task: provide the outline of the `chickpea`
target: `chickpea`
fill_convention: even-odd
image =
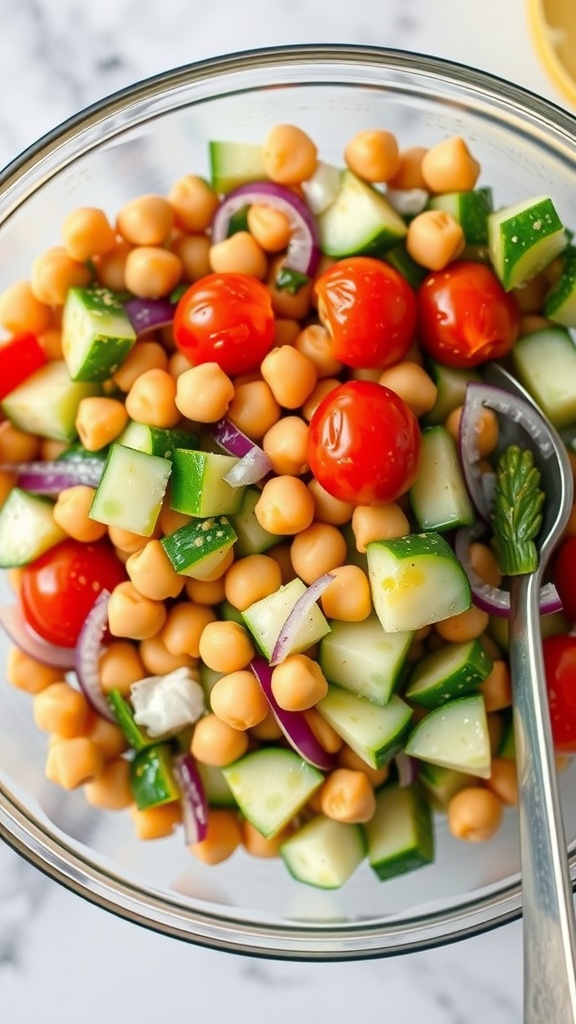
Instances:
[[[431,192],[438,193],[457,191],[467,191],[473,189],[479,176],[480,166],[472,156],[464,139],[456,136],[445,140],[432,147],[423,155],[421,163],[421,172],[427,187]]]
[[[244,627],[233,621],[213,621],[206,625],[200,637],[199,648],[200,657],[209,668],[225,673],[230,673],[246,667],[254,656],[255,652],[250,636]]]
[[[53,684],[61,682],[62,678],[62,671],[40,663],[15,646],[9,646],[6,668],[6,679],[13,687],[33,695],[41,692]]]
[[[246,818],[241,821],[242,844],[244,848],[251,856],[263,858],[269,858],[278,857],[280,852],[280,848],[291,833],[288,828],[283,830],[274,836],[269,838],[264,837]]]
[[[162,640],[161,635],[157,634],[149,638],[142,640],[139,645],[139,653],[146,671],[146,675],[165,675],[179,668],[193,668],[196,661],[186,654],[174,655],[168,650]]]
[[[175,380],[183,373],[192,368],[192,364],[183,353],[178,351],[171,354],[168,360],[167,370]]]
[[[58,328],[49,329],[37,334],[37,339],[46,356],[49,361],[55,361],[63,359],[62,333]]]
[[[175,827],[182,822],[182,810],[180,800],[161,805],[140,810],[133,804],[129,809],[134,825],[136,835],[138,839],[147,841],[166,837],[172,834]]]
[[[75,789],[99,775],[104,767],[104,759],[98,746],[88,736],[77,736],[70,738],[62,739],[49,747],[45,771],[47,779],[68,790]]]
[[[225,584],[227,574],[215,580],[197,580],[190,578],[186,581],[185,588],[187,596],[192,603],[196,603],[200,605],[213,606],[222,602],[225,598]]]
[[[95,714],[92,719],[87,732],[87,736],[95,743],[100,750],[105,761],[110,761],[120,757],[122,753],[126,752],[128,748],[128,744],[123,732],[118,726],[99,715]]]
[[[377,540],[388,539],[406,536],[410,531],[409,522],[401,507],[396,502],[383,505],[375,506],[356,506],[352,515],[352,528],[356,542],[357,551],[365,554],[368,543]]]
[[[294,345],[301,330],[299,322],[294,319],[277,317],[275,321],[274,347],[280,347],[285,344]]]
[[[150,599],[140,594],[131,581],[126,581],[117,585],[112,592],[109,600],[108,611],[109,628],[112,635],[118,637],[126,637],[138,640],[146,639],[160,631],[165,623],[167,612],[165,606],[162,602]]]
[[[264,554],[253,554],[237,560],[228,570],[224,579],[225,595],[226,599],[236,608],[243,611],[255,602],[264,598],[277,591],[282,583],[280,567],[274,559]]]
[[[308,425],[300,416],[287,416],[280,419],[269,428],[264,437],[261,445],[271,461],[273,471],[277,474],[300,476],[307,472],[309,468],[307,460]]]
[[[400,161],[398,145],[396,138],[391,132],[382,130],[359,131],[347,144],[344,151],[344,160],[348,167],[359,177],[369,182],[376,183],[383,183],[389,181],[399,171]]]
[[[437,387],[430,376],[419,364],[407,360],[386,369],[379,377],[379,383],[391,389],[403,399],[418,419],[434,407],[437,396]]]
[[[492,409],[482,408],[475,425],[475,444],[481,457],[489,455],[496,447],[499,437],[498,419]],[[458,441],[460,421],[462,413],[462,406],[459,406],[449,414],[444,424],[456,441]]]
[[[248,274],[261,280],[265,280],[268,270],[268,262],[265,253],[254,237],[249,232],[238,231],[222,241],[211,245],[209,253],[209,260],[212,271],[219,273],[226,273],[230,272]]]
[[[268,275],[266,281],[271,298],[273,310],[277,317],[295,319],[301,321],[308,315],[312,306],[313,280],[310,280],[299,287],[293,295],[287,288],[279,288],[276,283],[279,273],[283,267],[284,255],[271,258]]]
[[[427,151],[426,147],[414,146],[400,152],[397,172],[388,180],[389,189],[410,190],[414,189],[429,190],[422,173],[422,161]]]
[[[268,384],[276,401],[281,406],[287,409],[295,409],[300,407],[310,395],[317,382],[317,375],[314,363],[306,356],[291,346],[284,346],[273,350],[266,355],[262,361],[260,370],[263,378]]]
[[[277,563],[280,569],[282,586],[297,577],[291,561],[290,544],[285,543],[275,545],[267,551],[267,555]]]
[[[339,735],[319,713],[313,706],[303,712],[306,721],[319,744],[329,753],[338,753],[343,745],[343,740]]]
[[[254,511],[259,524],[270,533],[281,535],[296,534],[310,526],[314,515],[314,500],[305,483],[296,477],[283,475],[272,478],[265,483]]]
[[[281,708],[292,711],[304,711],[312,707],[328,693],[328,684],[319,665],[310,658],[303,654],[290,655],[282,662],[272,669],[271,686],[274,697]]]
[[[250,381],[236,386],[234,397],[228,408],[228,418],[241,430],[254,441],[260,441],[271,426],[279,420],[281,412],[280,408],[268,384],[263,380]]]
[[[23,280],[13,283],[0,294],[0,324],[13,334],[23,333],[28,331],[38,334],[48,329],[51,321],[51,312],[49,305],[39,300],[35,295],[31,285],[28,281]]]
[[[493,663],[491,672],[481,683],[479,689],[484,698],[485,707],[487,712],[498,711],[510,707],[512,703],[512,693],[510,671],[508,665],[504,660],[497,658]]]
[[[116,240],[114,248],[94,260],[96,278],[100,284],[114,291],[121,291],[126,289],[125,271],[127,258],[133,247],[122,240]]]
[[[35,459],[39,452],[40,439],[35,435],[19,430],[11,424],[9,420],[4,420],[0,425],[0,462],[17,464]]]
[[[323,325],[314,323],[307,326],[299,332],[294,342],[295,348],[302,354],[308,357],[315,366],[318,379],[332,377],[340,373],[342,369],[342,364],[332,356],[332,342],[328,331]]]
[[[254,203],[249,207],[247,215],[247,225],[251,234],[263,250],[274,253],[282,251],[287,248],[291,238],[292,230],[289,218],[285,213],[269,205],[262,203]]]
[[[451,798],[448,805],[448,825],[451,832],[455,837],[473,842],[481,842],[490,839],[497,831],[500,826],[503,814],[502,802],[490,789],[479,786],[473,786],[462,789]]]
[[[95,494],[95,488],[83,485],[77,485],[63,490],[57,497],[53,510],[54,521],[72,538],[87,543],[97,541],[107,533],[107,526],[89,518],[89,514]]]
[[[317,167],[317,148],[308,135],[298,127],[286,124],[279,124],[270,129],[264,141],[262,149],[262,159],[267,176],[273,181],[286,185],[297,184],[306,180],[311,177]]]
[[[200,423],[214,423],[224,417],[234,396],[234,386],[231,380],[216,362],[206,362],[183,372],[177,379],[175,403],[182,416]]]
[[[500,587],[502,580],[502,574],[500,570],[497,557],[491,548],[486,545],[479,542],[474,542],[470,545],[469,552],[471,567],[482,580],[495,587]]]
[[[352,516],[354,506],[350,503],[345,502],[335,498],[327,492],[319,482],[314,478],[307,485],[310,492],[313,498],[315,507],[314,516],[314,520],[322,523],[326,523],[337,526],[341,526],[349,522]]]
[[[211,185],[204,179],[196,175],[188,174],[177,180],[170,189],[167,198],[174,214],[176,225],[186,232],[193,233],[205,232],[210,226],[219,204],[219,199]]]
[[[158,342],[142,340],[137,342],[119,367],[112,376],[113,383],[123,392],[128,392],[139,376],[151,369],[159,369],[166,370],[168,362],[167,354],[162,346]]]
[[[355,770],[347,768],[338,768],[331,772],[323,784],[319,792],[321,810],[326,816],[338,821],[353,823],[363,823],[368,821],[373,817],[376,807],[376,801],[373,788],[365,772],[361,770]]]
[[[82,444],[90,451],[99,451],[113,441],[120,435],[127,425],[129,414],[124,404],[117,399],[98,396],[91,396],[82,399],[78,407],[75,425]]]
[[[474,605],[471,608],[456,615],[447,618],[435,624],[436,631],[445,641],[458,643],[466,642],[482,635],[488,626],[489,614]]]
[[[100,773],[86,783],[83,790],[86,799],[91,806],[109,810],[122,810],[128,808],[132,802],[132,796],[130,780],[130,763],[125,759],[118,757],[104,765]]]
[[[328,524],[314,523],[297,534],[291,545],[291,559],[296,573],[305,583],[310,584],[318,577],[344,564],[347,552],[345,540],[340,530],[336,527]]]
[[[386,782],[389,776],[390,768],[388,763],[377,769],[370,766],[363,761],[356,752],[351,749],[347,744],[343,744],[338,754],[338,764],[343,767],[364,772],[374,788],[379,786]]]
[[[108,253],[115,247],[116,235],[103,210],[90,207],[83,207],[71,211],[65,218],[62,225],[62,239],[65,250],[72,259],[82,263],[96,256]]]
[[[211,246],[211,239],[206,234],[191,234],[178,237],[172,242],[171,249],[179,259],[182,267],[182,278],[188,282],[194,282],[209,274],[211,270],[209,255]]]
[[[185,601],[175,605],[168,611],[166,621],[161,633],[161,638],[168,651],[175,655],[187,654],[196,659],[200,658],[200,638],[205,627],[210,623],[216,621],[216,612],[210,607]]]
[[[260,723],[249,730],[249,736],[260,742],[272,742],[281,738],[283,734],[279,726],[276,717],[270,709],[265,719]]]
[[[178,257],[175,253],[161,247],[147,246],[139,246],[131,250],[127,257],[125,267],[125,280],[127,289],[137,296],[143,298],[155,299],[168,295],[178,284],[182,275],[182,265]]]
[[[241,757],[248,750],[248,737],[245,731],[237,730],[213,713],[208,713],[196,722],[192,737],[190,750],[192,754],[199,762],[218,767],[224,767]]]
[[[125,696],[129,695],[131,684],[146,677],[145,668],[136,645],[126,640],[117,640],[111,642],[101,655],[99,662],[100,684],[105,694],[116,688]]]
[[[156,601],[164,601],[170,598],[177,598],[183,590],[185,582],[184,577],[175,571],[160,541],[153,538],[146,543],[141,549],[129,555],[125,564],[127,573],[138,592],[144,596]]]
[[[90,708],[83,693],[74,689],[65,681],[50,683],[33,697],[33,713],[35,723],[40,730],[55,733],[62,738],[71,738],[85,734],[88,724]]]
[[[110,541],[116,549],[117,554],[128,555],[141,549],[147,542],[149,538],[115,526],[108,526],[108,533]],[[121,560],[125,561],[126,557]]]
[[[326,395],[339,386],[341,382],[337,378],[328,377],[320,379],[302,406],[302,417],[309,423],[316,410]]]
[[[409,254],[417,263],[431,270],[441,270],[461,254],[465,246],[464,234],[461,226],[452,215],[442,210],[424,210],[410,221],[406,238],[406,247]]]
[[[551,320],[543,316],[535,314],[523,314],[520,319],[519,332],[518,331],[520,337],[555,325]]]
[[[120,210],[117,217],[116,226],[118,232],[126,242],[136,246],[162,246],[168,239],[172,231],[174,223],[174,214],[171,206],[167,199],[158,195],[144,195],[128,201]]]
[[[365,620],[370,614],[372,610],[371,593],[367,575],[360,567],[353,565],[341,565],[330,570],[334,578],[321,595],[321,601],[323,612],[328,619],[337,619],[343,621],[356,622]]]
[[[32,262],[31,285],[33,293],[38,301],[53,306],[63,306],[69,289],[73,287],[86,287],[90,281],[92,276],[90,269],[84,264],[71,259],[64,247],[53,247],[40,255]]]
[[[522,286],[517,288],[512,289],[512,293],[522,314],[539,314],[543,308],[546,297],[550,287],[550,283],[544,273],[538,273]]]
[[[210,694],[210,701],[212,709],[216,715],[234,729],[244,731],[257,725],[264,721],[269,711],[269,704],[253,672],[249,670],[241,670],[225,675],[217,680]]]
[[[209,813],[205,838],[189,847],[190,851],[202,862],[213,865],[227,860],[242,843],[242,833],[240,823],[237,816],[233,811],[222,808],[212,808]]]
[[[135,380],[126,397],[125,408],[129,417],[139,422],[158,427],[169,428],[176,426],[180,419],[180,413],[176,405],[176,383],[174,379],[166,370],[158,369],[151,369],[142,374]]]

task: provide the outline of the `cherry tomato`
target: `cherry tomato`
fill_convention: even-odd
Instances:
[[[340,385],[327,394],[316,410],[310,422],[308,444],[308,462],[315,477],[330,494],[340,500],[368,505],[392,502],[410,487],[416,477],[421,447],[421,437],[418,421],[408,406],[395,392],[375,382],[351,381]]]
[[[555,749],[561,753],[576,753],[576,636],[564,635],[554,635],[543,639],[544,662],[552,731]]]
[[[553,567],[553,578],[567,618],[572,623],[576,623],[576,536],[568,536],[561,543],[554,558]]]
[[[515,298],[505,291],[493,271],[484,264],[472,262],[460,262],[441,271],[428,274],[418,289],[419,330],[422,347],[434,358],[446,365],[458,368],[474,367],[488,360],[501,358],[510,351],[519,334],[520,314]]]
[[[394,268],[379,260],[369,257],[352,257],[335,262],[318,279],[315,285],[319,318],[331,335],[331,351],[334,358],[348,366],[368,368],[388,367],[404,358],[414,337],[417,315],[417,304],[415,294],[405,279]]]
[[[0,399],[2,399],[47,362],[46,355],[36,337],[30,333],[25,333],[15,336],[0,345]]]
[[[125,570],[108,541],[103,540],[93,543],[84,543],[68,538],[55,546],[24,568],[20,591],[23,610],[27,622],[41,637],[51,643],[66,647],[74,647],[83,624],[101,589],[111,590],[126,578]]]
[[[272,347],[275,329],[275,322],[270,292],[262,282],[251,276],[239,273],[216,273],[205,276],[190,286],[178,302],[174,317],[173,330],[176,345],[193,365],[215,361],[227,374],[234,375],[256,369]]]

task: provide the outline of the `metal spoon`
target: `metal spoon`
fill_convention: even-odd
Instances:
[[[545,682],[540,625],[539,594],[544,569],[568,519],[573,500],[573,477],[566,449],[559,435],[542,415],[536,404],[520,384],[502,367],[494,365],[487,374],[489,382],[528,402],[531,417],[539,416],[537,432],[523,430],[517,419],[506,406],[506,395],[497,411],[507,443],[529,444],[541,473],[541,485],[546,494],[542,525],[538,539],[539,565],[535,572],[513,578],[511,586],[511,608],[509,620],[509,649],[513,694],[513,710],[519,790],[519,812],[523,907],[524,963],[524,1024],[540,1024],[547,1020],[557,1024],[576,1024],[576,932],[572,888],[568,865],[567,846],[560,806]]]

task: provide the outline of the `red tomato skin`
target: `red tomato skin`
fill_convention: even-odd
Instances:
[[[564,635],[554,635],[543,639],[544,663],[552,732],[555,751],[567,754],[576,753],[576,636]]]
[[[557,590],[562,603],[564,612],[568,620],[572,623],[576,623],[576,536],[568,536],[561,543],[554,557],[552,573]]]
[[[402,360],[406,354],[414,338],[417,319],[417,305],[415,293],[405,279],[394,268],[375,258],[358,256],[340,260],[328,268],[317,280],[315,286],[319,317],[331,336],[331,352],[334,358],[347,366],[366,368],[384,368]]]
[[[421,434],[417,419],[403,400],[395,392],[375,382],[351,381],[334,388],[320,403],[310,422],[308,444],[308,461],[312,472],[321,485],[334,497],[344,501],[367,505],[383,504],[394,501],[410,487],[417,475],[421,446]]]
[[[4,398],[47,362],[46,355],[35,335],[27,333],[14,336],[0,345],[0,400]]]
[[[514,296],[505,292],[494,272],[484,264],[464,261],[427,275],[418,290],[419,333],[422,348],[437,361],[454,368],[475,367],[489,360],[501,358],[510,351],[518,337],[520,326],[520,312]]]
[[[127,578],[124,567],[117,557],[111,544],[105,539],[92,543],[84,543],[71,539],[66,539],[45,553],[23,569],[20,596],[25,617],[32,629],[50,643],[65,647],[74,647],[85,619],[102,589],[111,590]]]
[[[275,320],[270,292],[262,282],[249,275],[237,273],[214,273],[204,277],[190,286],[178,302],[174,317],[173,330],[176,346],[194,365],[215,361],[230,376],[255,370],[272,347],[275,330]]]

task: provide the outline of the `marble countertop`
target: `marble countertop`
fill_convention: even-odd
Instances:
[[[192,947],[138,928],[91,906],[50,881],[0,844],[0,994],[2,1019],[13,1024],[28,1024],[37,1019],[64,1024],[96,1024],[112,1014],[149,1022],[161,1012],[164,1019],[188,1013],[197,1024],[263,1020],[272,1013],[277,1024],[316,1020],[319,1014],[335,1024],[370,1014],[398,1024],[412,1024],[422,1016],[430,1024],[517,1024],[521,1017],[521,931],[518,923],[442,949],[387,960],[325,965],[262,962]],[[369,43],[432,53],[491,71],[560,102],[532,54],[524,18],[524,0],[434,0],[248,0],[241,6],[233,0],[101,0],[90,4],[75,0],[3,0],[0,41],[0,167],[38,137],[86,105],[133,81],[187,62],[248,47],[290,43],[331,42]]]

